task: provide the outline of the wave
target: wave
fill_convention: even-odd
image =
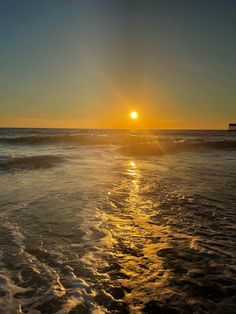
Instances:
[[[0,138],[0,144],[19,145],[45,145],[58,144],[81,145],[127,145],[147,143],[164,142],[171,143],[176,142],[180,142],[199,143],[202,145],[215,145],[215,143],[221,143],[225,142],[227,144],[218,144],[228,146],[229,142],[231,146],[235,141],[235,137],[232,138],[228,133],[219,135],[213,133],[205,134],[197,134],[190,133],[182,134],[181,132],[177,133],[173,133],[159,134],[147,132],[138,132],[122,133],[106,132],[102,133],[98,132],[87,133],[73,134],[36,135],[32,135],[16,137],[4,137]]]
[[[10,156],[1,157],[0,160],[0,170],[2,171],[18,169],[22,169],[31,170],[31,169],[48,168],[54,166],[54,165],[59,163],[65,161],[65,159],[59,156],[51,155],[39,155],[35,156],[28,156],[20,157]]]
[[[176,141],[171,143],[169,142],[139,143],[127,145],[122,146],[119,150],[122,153],[126,155],[139,155],[146,156],[157,155],[161,155],[178,152],[192,150],[210,150],[214,149],[221,150],[236,150],[236,141],[232,140],[223,140],[221,141],[212,141],[192,142]]]
[[[126,144],[130,144],[144,142],[156,141],[156,137],[152,136],[135,135],[129,134],[131,135],[97,134],[81,134],[79,135],[58,135],[36,136],[19,137],[5,138],[0,138],[0,143],[6,144],[21,145],[39,145],[62,144],[87,145],[99,145]]]
[[[236,139],[225,136],[221,138],[213,136],[210,133],[207,137],[206,133],[204,138],[194,137],[187,138],[183,136],[173,137],[166,137],[144,132],[135,132],[127,134],[104,133],[95,132],[87,134],[72,134],[42,135],[36,136],[36,135],[6,138],[0,138],[0,144],[15,145],[25,145],[29,146],[46,145],[66,145],[72,148],[79,146],[104,146],[113,145],[119,147],[118,150],[122,153],[128,155],[144,155],[148,156],[153,155],[160,155],[190,150],[207,150],[218,149],[223,150],[236,149]],[[34,168],[51,166],[52,163],[58,162],[58,156],[35,156],[33,162],[31,157],[26,157],[31,159],[26,161],[32,164]],[[13,159],[7,162],[7,167],[16,167],[25,163],[21,160]],[[56,160],[52,160],[52,158],[56,158]]]

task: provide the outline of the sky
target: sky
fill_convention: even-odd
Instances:
[[[81,128],[155,128],[178,129],[226,129],[229,122],[236,122],[236,0],[230,0],[82,0],[0,0],[0,127],[58,127]],[[131,121],[129,114],[133,109],[139,112],[139,120]]]

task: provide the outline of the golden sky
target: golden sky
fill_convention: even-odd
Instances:
[[[180,5],[178,1],[127,1],[123,0],[81,1],[27,1],[1,2],[0,17],[2,24],[0,32],[1,47],[0,54],[1,65],[0,80],[0,127],[128,128],[207,129],[226,129],[229,122],[236,121],[236,42],[235,33],[236,23],[235,18],[236,4],[230,1],[213,3],[201,0]],[[132,110],[139,111],[139,119],[132,121],[129,115]]]

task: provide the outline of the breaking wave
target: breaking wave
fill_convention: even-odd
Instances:
[[[155,137],[146,135],[147,136],[139,135],[131,135],[133,134],[128,135],[100,134],[81,134],[77,135],[58,135],[36,136],[17,137],[7,138],[0,138],[0,143],[6,144],[19,145],[39,145],[62,144],[85,145],[97,145],[128,144],[155,141],[156,139]]]
[[[6,170],[23,169],[32,170],[30,169],[48,168],[53,166],[56,164],[61,162],[65,160],[65,159],[59,156],[51,155],[38,155],[36,156],[23,156],[25,157],[8,156],[0,157],[0,170],[2,171]]]
[[[118,133],[107,131],[103,133],[96,131],[88,133],[72,134],[59,134],[35,135],[15,137],[4,137],[0,138],[0,144],[15,145],[25,145],[29,146],[46,145],[53,145],[92,146],[100,146],[115,145],[120,146],[120,152],[127,154],[137,154],[158,155],[185,150],[200,149],[236,149],[236,142],[235,138],[225,134],[214,134],[214,133],[207,137],[205,133],[188,134],[177,134],[167,133],[159,134],[142,131],[123,133],[122,132]]]
[[[157,155],[161,155],[178,152],[190,150],[210,150],[214,149],[221,150],[232,150],[236,149],[236,141],[232,140],[226,140],[222,141],[218,141],[186,142],[182,141],[176,142],[163,142],[157,143],[159,142],[147,143],[138,143],[122,146],[124,147],[118,148],[120,152],[126,155],[139,155],[146,156]]]

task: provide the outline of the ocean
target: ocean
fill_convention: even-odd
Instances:
[[[69,129],[0,129],[0,313],[43,313],[94,313],[165,313],[170,314],[235,313],[236,287],[236,133],[224,131],[137,130]]]

